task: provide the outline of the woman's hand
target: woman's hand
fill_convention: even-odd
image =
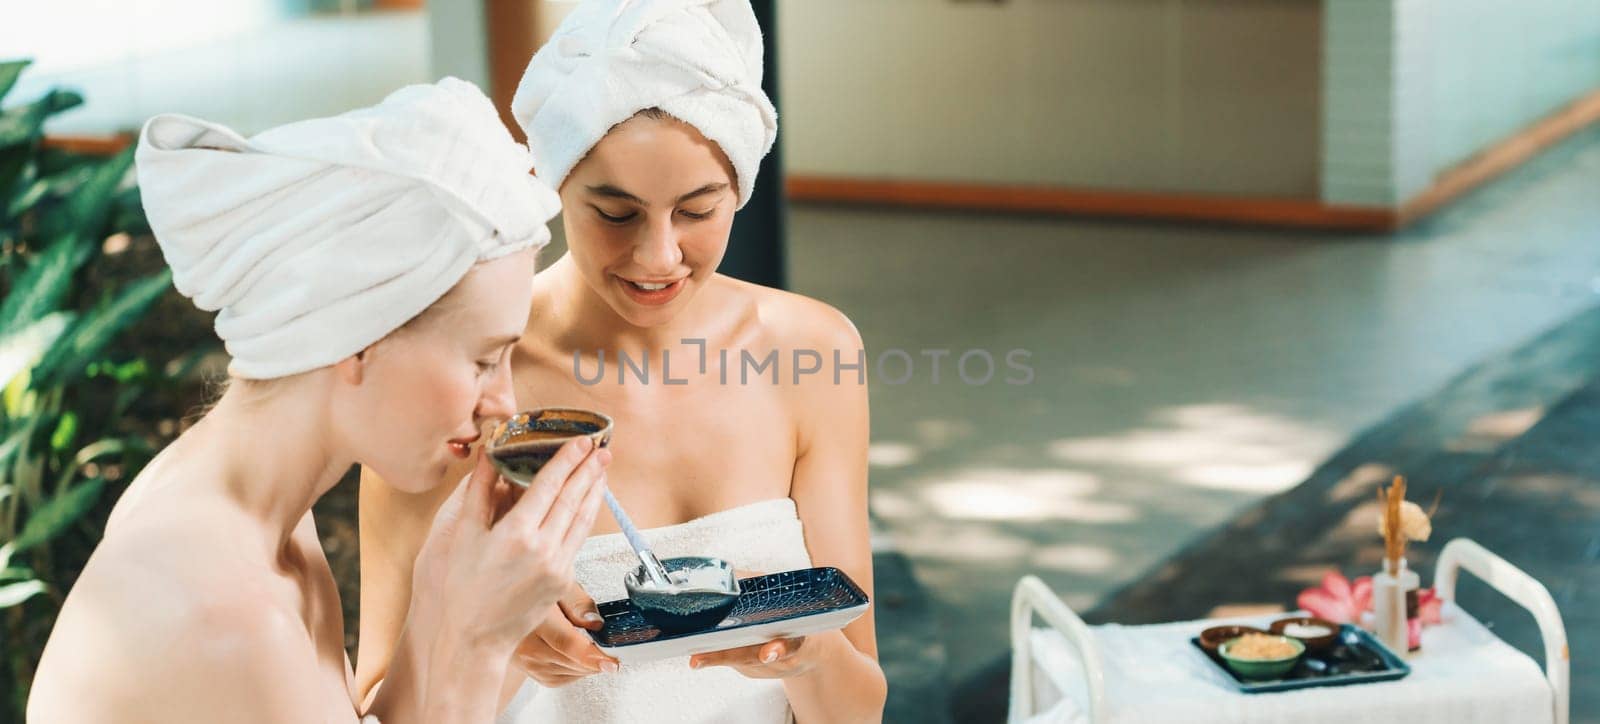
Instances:
[[[729,666],[748,678],[763,679],[782,679],[805,674],[815,669],[821,663],[821,646],[807,646],[807,637],[772,640],[762,644],[691,656],[689,664],[694,670],[712,666]],[[761,572],[745,569],[736,569],[736,577],[741,580],[761,576]]]
[[[574,584],[567,594],[561,598],[535,630],[520,643],[513,658],[513,665],[541,685],[548,688],[561,687],[588,676],[600,673],[614,673],[619,670],[619,662],[601,652],[584,630],[598,630],[604,626],[594,602],[580,586]]]
[[[412,623],[437,635],[448,631],[470,647],[484,646],[507,654],[545,617],[560,596],[573,587],[573,559],[591,529],[603,495],[605,469],[610,459],[609,451],[595,449],[589,438],[580,438],[564,445],[524,491],[503,481],[482,451],[477,467],[468,480],[442,505],[417,560],[413,584]]]
[[[726,666],[751,679],[785,679],[805,675],[825,665],[831,655],[829,643],[849,645],[838,630],[815,636],[773,640],[763,644],[696,655],[690,658],[690,668],[701,669],[712,666]],[[841,641],[832,641],[835,637]]]

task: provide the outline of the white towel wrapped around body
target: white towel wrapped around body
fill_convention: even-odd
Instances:
[[[336,116],[287,124],[247,138],[221,125],[172,113],[153,118],[143,127],[136,158],[143,205],[179,290],[203,310],[220,311],[214,324],[232,359],[229,372],[243,378],[271,379],[330,365],[371,345],[443,297],[475,263],[549,242],[547,223],[559,210],[559,197],[531,174],[528,150],[513,140],[488,99],[472,84],[448,77],[436,84],[405,87],[374,106]]]
[[[760,162],[774,144],[777,131],[777,112],[761,88],[763,44],[760,29],[748,0],[586,0],[572,11],[530,62],[512,102],[513,113],[528,136],[537,174],[557,189],[571,171],[613,127],[645,109],[657,108],[691,125],[720,147],[735,171],[741,209],[751,196]]]

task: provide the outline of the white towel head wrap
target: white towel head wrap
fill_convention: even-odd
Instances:
[[[482,92],[467,82],[448,77],[436,84],[405,87],[373,107],[273,128],[248,139],[223,126],[180,115],[158,115],[144,126],[135,158],[146,214],[172,272],[176,288],[204,311],[219,311],[214,326],[232,358],[231,373],[244,378],[272,379],[328,366],[377,342],[437,301],[476,263],[549,242],[547,223],[559,211],[559,197],[531,174],[527,148],[515,142]]]
[[[512,103],[513,113],[528,137],[537,173],[557,189],[573,168],[614,126],[649,108],[658,108],[691,125],[720,147],[736,172],[740,208],[750,199],[760,161],[772,148],[777,132],[777,112],[761,88],[763,47],[760,29],[748,0],[585,0],[566,17],[547,44],[535,54],[524,74]]]

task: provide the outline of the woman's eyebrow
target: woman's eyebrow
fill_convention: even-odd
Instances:
[[[507,335],[493,338],[488,341],[485,346],[486,349],[495,349],[514,344],[520,340],[523,335]]]
[[[601,185],[587,186],[586,190],[593,194],[605,197],[626,200],[641,205],[646,205],[644,201],[638,197],[622,189],[610,184],[599,184]]]
[[[645,201],[633,194],[611,184],[600,184],[586,187],[587,191],[595,195],[629,201],[642,206],[647,206]],[[677,198],[674,204],[680,204],[697,197],[722,191],[730,187],[727,182],[717,182],[704,185]]]
[[[725,190],[729,187],[729,183],[709,183],[695,190],[681,196],[676,201],[677,205],[696,197]]]

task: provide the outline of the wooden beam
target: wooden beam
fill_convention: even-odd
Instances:
[[[504,123],[519,142],[526,138],[510,111],[511,102],[523,73],[539,44],[538,0],[482,0],[484,4],[485,28],[488,49],[489,87],[488,91]]]
[[[1381,231],[1394,228],[1398,219],[1394,209],[1332,206],[1312,200],[1218,196],[1101,190],[1057,187],[879,179],[853,179],[792,175],[787,180],[790,200],[850,203],[993,212],[1015,212],[1208,222],[1347,230]]]
[[[1438,176],[1434,184],[1397,208],[1337,206],[1304,199],[1214,196],[1036,186],[893,179],[868,179],[789,174],[785,181],[789,200],[977,211],[1057,214],[1378,232],[1398,230],[1439,210],[1451,201],[1516,168],[1534,156],[1600,120],[1600,93],[1598,89]],[[509,102],[533,48],[514,53],[507,49],[513,34],[525,48],[536,43],[531,3],[518,0],[484,0],[490,5],[516,5],[530,11],[522,20],[527,34],[495,33],[506,37],[491,55],[501,58],[492,74],[496,104],[514,135],[522,136],[509,114]],[[51,135],[44,139],[45,146],[81,153],[113,155],[135,140],[131,134],[81,136]],[[490,27],[497,27],[491,12]]]
[[[790,200],[997,212],[1016,212],[1209,222],[1356,231],[1395,231],[1437,211],[1453,200],[1514,169],[1534,156],[1600,120],[1600,93],[1599,89],[1477,154],[1467,161],[1440,174],[1431,186],[1396,208],[1327,205],[1315,200],[1262,197],[1236,197],[1038,186],[893,179],[870,179],[791,174],[787,180]]]
[[[1402,226],[1433,213],[1455,199],[1470,192],[1515,168],[1545,150],[1600,120],[1600,90],[1596,90],[1439,175],[1430,187],[1402,205],[1399,214]]]
[[[82,154],[111,156],[119,153],[135,141],[135,136],[129,132],[121,134],[93,135],[47,135],[42,140],[43,147]]]

